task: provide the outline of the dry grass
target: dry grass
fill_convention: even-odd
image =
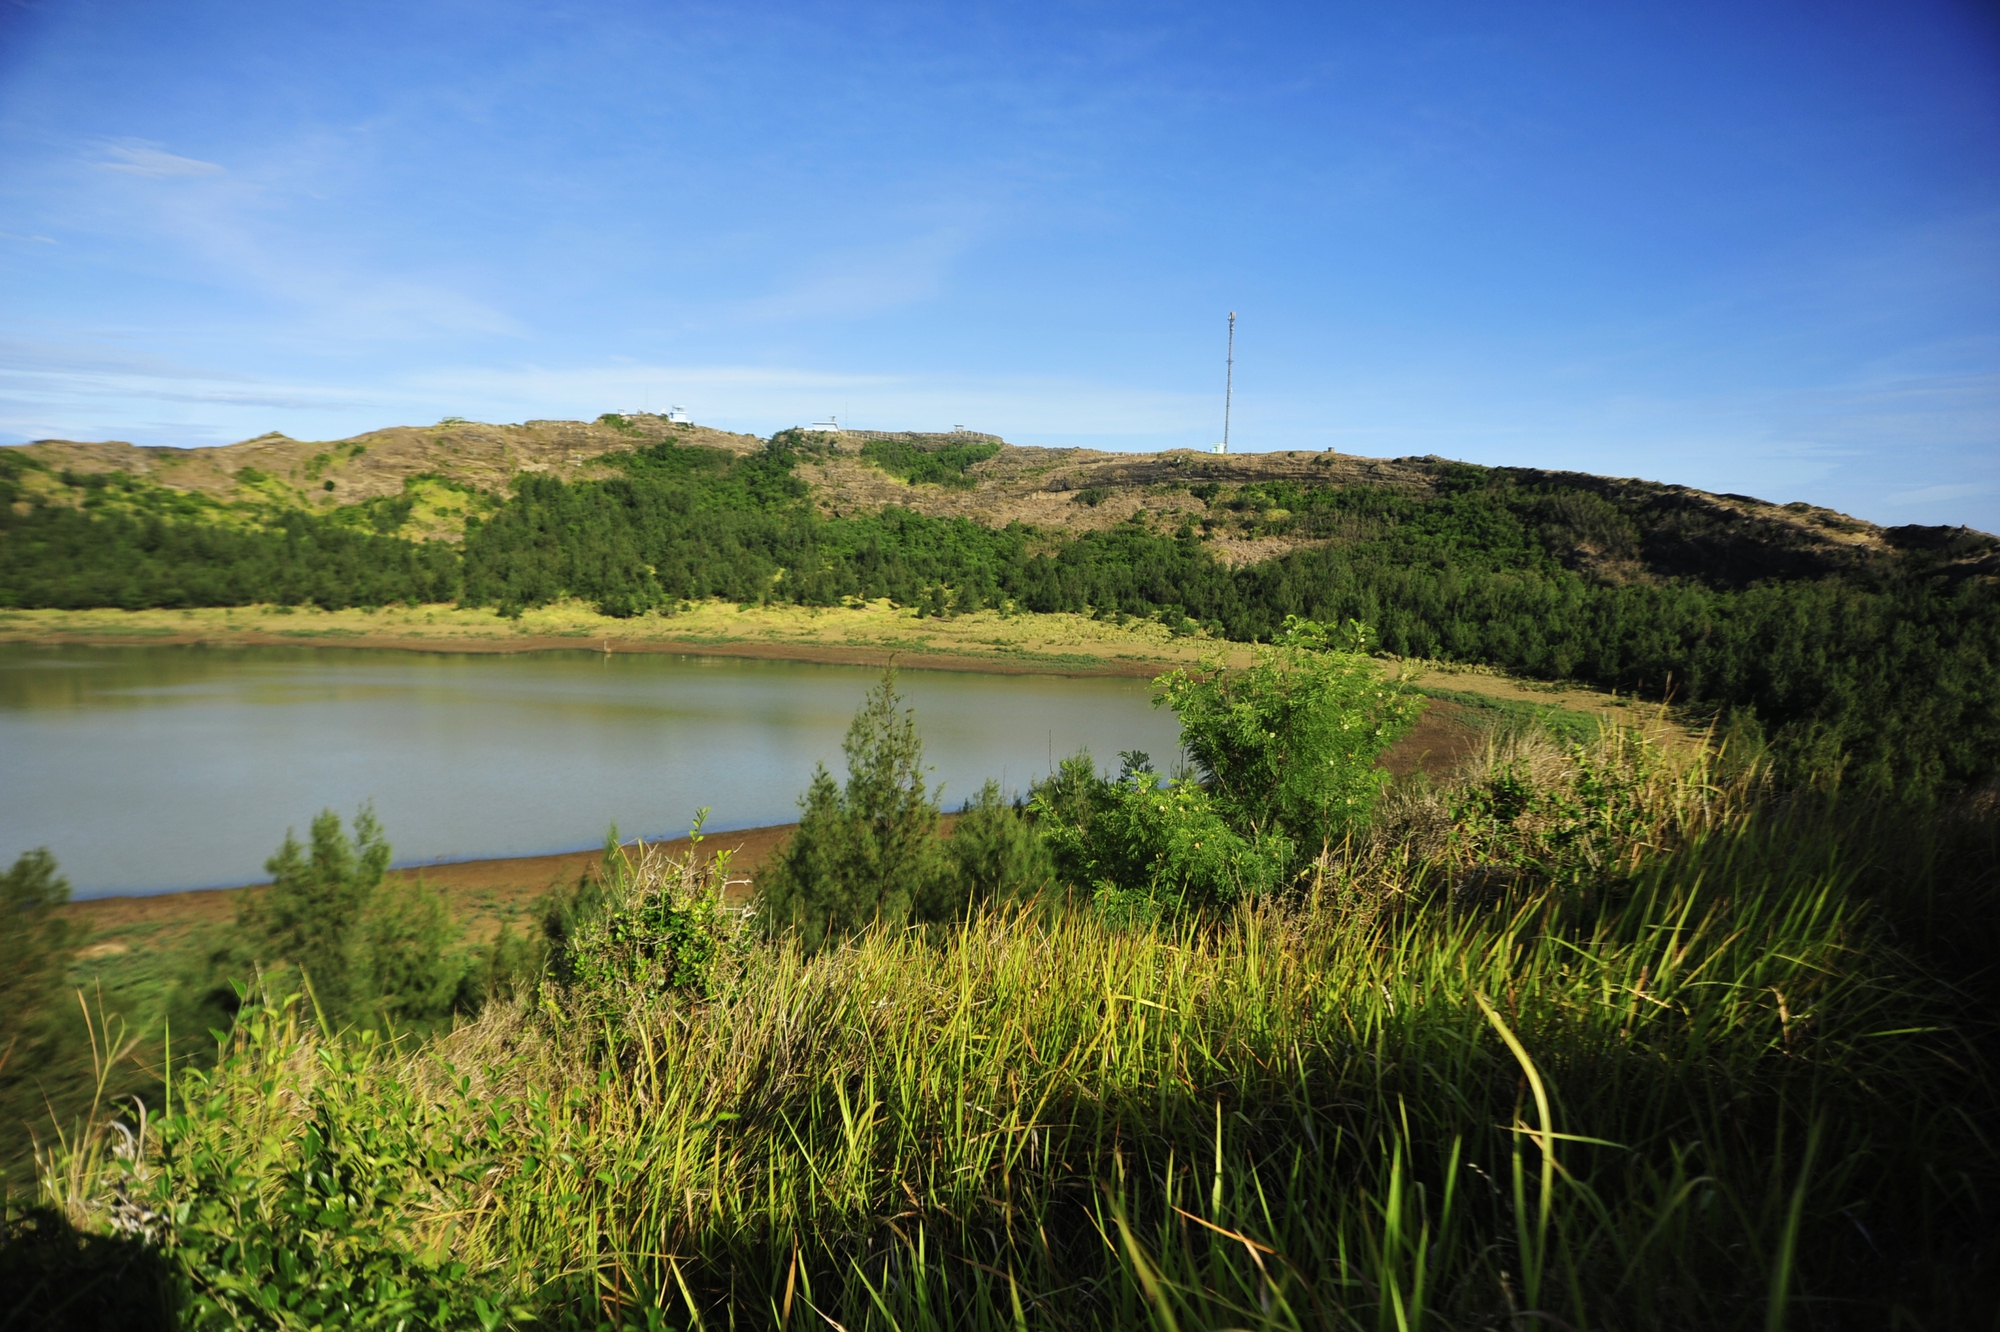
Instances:
[[[181,1251],[198,1283],[226,1274],[231,1238],[252,1220],[329,1265],[343,1250],[323,1212],[290,1212],[304,1141],[379,1245],[465,1266],[449,1280],[553,1326],[727,1324],[865,1327],[1745,1327],[1886,1325],[1904,1313],[1941,1327],[1981,1307],[1972,1282],[1922,1287],[1936,1227],[1973,1224],[1994,1154],[1969,1127],[1991,1103],[1983,1079],[1968,1084],[1943,993],[1896,953],[1840,861],[1839,822],[1769,812],[1752,784],[1725,785],[1634,735],[1613,735],[1581,758],[1526,741],[1498,742],[1442,806],[1454,815],[1441,843],[1393,861],[1394,837],[1338,863],[1308,899],[1259,904],[1224,921],[1133,930],[1062,908],[985,916],[946,934],[880,932],[811,958],[782,945],[753,950],[727,990],[709,1002],[648,1000],[607,1015],[546,992],[413,1050],[316,1033],[297,1005],[252,1006],[217,1071],[177,1081],[174,1119],[154,1121],[141,1167],[74,1140],[43,1162],[48,1190],[90,1220],[119,1186],[155,1210],[200,1198]],[[1565,804],[1583,810],[1600,860],[1589,892],[1540,862]],[[1484,905],[1440,889],[1465,866],[1500,863],[1527,847],[1526,872]],[[1481,786],[1533,777],[1543,803],[1488,826],[1464,815]],[[1399,817],[1412,826],[1441,806],[1413,794]]]
[[[0,643],[137,645],[198,643],[339,646],[482,652],[550,650],[645,651],[881,664],[893,657],[904,665],[1010,673],[1149,675],[1218,651],[1233,661],[1249,659],[1249,648],[1171,635],[1159,625],[1139,621],[1124,626],[1070,614],[1007,616],[992,610],[945,619],[923,618],[881,600],[861,607],[823,609],[783,606],[740,608],[731,602],[709,601],[677,614],[618,619],[599,615],[582,603],[568,602],[532,609],[511,620],[490,610],[443,605],[329,612],[304,607],[292,613],[269,607],[134,611],[0,610]]]

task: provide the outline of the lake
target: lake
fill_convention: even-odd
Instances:
[[[54,648],[0,644],[0,866],[30,847],[48,845],[79,898],[255,883],[289,827],[303,837],[314,814],[330,806],[347,818],[371,800],[401,865],[538,854],[597,845],[613,822],[624,836],[679,836],[702,805],[718,831],[790,822],[817,762],[844,777],[840,742],[862,696],[880,674],[873,668],[678,655],[565,652],[488,655],[325,648]],[[1059,758],[1086,748],[1115,770],[1119,750],[1146,749],[1165,770],[1178,750],[1178,726],[1170,712],[1153,709],[1145,680],[904,670],[898,674],[947,808],[955,808],[990,776],[1018,794]]]

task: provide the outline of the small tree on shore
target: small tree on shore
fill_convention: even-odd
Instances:
[[[69,883],[58,873],[56,860],[46,847],[24,852],[0,878],[0,1072],[12,1061],[17,1068],[27,1062],[25,1046],[33,1046],[45,1031],[49,1007],[76,952],[80,930],[58,910],[69,901]]]
[[[867,695],[842,742],[848,774],[843,790],[821,764],[801,802],[801,822],[761,885],[765,920],[773,930],[794,930],[807,948],[815,948],[879,922],[903,923],[943,868],[937,836],[940,809],[925,781],[921,746],[913,716],[896,690],[894,671],[889,669]]]
[[[337,814],[329,808],[313,820],[307,847],[290,832],[265,868],[272,876],[271,888],[260,894],[245,894],[239,906],[237,955],[216,960],[233,971],[247,962],[298,966],[306,973],[321,1009],[333,1023],[418,1022],[448,1014],[467,966],[454,949],[458,934],[443,900],[420,881],[385,891],[383,883],[393,853],[371,808],[364,807],[355,817],[351,839]]]
[[[1031,806],[1064,882],[1089,892],[1112,914],[1125,918],[1226,908],[1236,901],[1276,890],[1301,873],[1324,848],[1366,825],[1388,776],[1375,761],[1414,722],[1422,700],[1366,656],[1367,630],[1354,622],[1340,632],[1289,616],[1284,633],[1251,666],[1231,670],[1216,658],[1157,678],[1155,703],[1172,706],[1197,777],[1160,784],[1142,754],[1127,754],[1125,769],[1115,781],[1097,775],[1088,755],[1078,755],[1035,789]]]
[[[943,870],[931,878],[913,906],[915,918],[928,923],[960,922],[984,904],[1027,901],[1053,886],[1054,868],[1049,849],[1022,811],[1009,804],[996,781],[988,780],[977,794],[963,805],[949,839],[943,844]]]
[[[1306,856],[1366,823],[1389,776],[1376,762],[1381,753],[1412,727],[1421,708],[1422,698],[1366,655],[1371,631],[1352,620],[1340,630],[1288,615],[1283,632],[1246,669],[1226,670],[1219,661],[1205,661],[1198,670],[1175,670],[1156,679],[1156,704],[1170,705],[1181,723],[1184,743],[1213,806],[1246,836],[1282,836]]]

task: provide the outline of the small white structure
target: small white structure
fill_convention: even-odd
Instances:
[[[830,414],[826,421],[813,423],[804,428],[809,432],[839,434],[844,432],[839,425],[836,417]]]
[[[1215,454],[1223,454],[1227,453],[1227,446],[1226,442],[1219,442],[1211,446],[1210,451]]]
[[[683,406],[676,405],[671,407],[666,415],[666,419],[669,423],[680,424],[692,424],[692,419]]]

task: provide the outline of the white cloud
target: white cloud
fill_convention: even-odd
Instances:
[[[1882,504],[1902,507],[1936,503],[1982,496],[1991,492],[1992,487],[1984,484],[1951,483],[1933,485],[1897,492],[1883,497]]]
[[[225,168],[218,164],[168,153],[140,140],[107,145],[105,151],[116,160],[98,162],[105,169],[151,178],[204,177],[226,174]]]

